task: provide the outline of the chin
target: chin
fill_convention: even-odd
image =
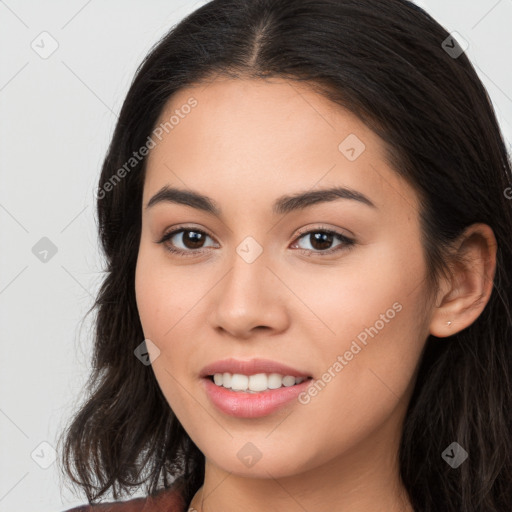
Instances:
[[[221,445],[214,453],[206,454],[208,460],[225,471],[241,477],[266,479],[271,478],[283,478],[293,476],[307,470],[312,461],[306,458],[303,450],[298,447],[288,445],[285,450],[280,450],[268,440],[262,439],[261,443],[255,442],[231,440],[229,449],[224,450]],[[232,451],[234,445],[241,447]],[[300,454],[300,459],[296,456]]]

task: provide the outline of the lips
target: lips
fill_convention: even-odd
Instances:
[[[298,399],[299,395],[305,392],[314,380],[308,379],[296,385],[263,391],[252,394],[247,392],[243,392],[235,391],[218,386],[207,378],[201,380],[201,385],[210,402],[219,412],[232,417],[248,419],[261,418],[272,414],[285,407],[296,407],[302,403]]]
[[[200,372],[200,377],[207,377],[215,374],[228,372],[232,374],[236,373],[240,374],[249,375],[260,373],[277,373],[286,376],[286,375],[307,378],[312,376],[306,372],[278,362],[266,359],[254,359],[246,361],[230,358],[228,359],[220,360],[206,366]]]

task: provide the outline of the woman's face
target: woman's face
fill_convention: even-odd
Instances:
[[[383,142],[356,117],[303,86],[281,80],[216,80],[209,84],[178,91],[158,121],[168,125],[154,132],[143,192],[142,229],[136,272],[136,298],[157,381],[179,421],[210,463],[228,472],[265,478],[289,476],[341,461],[372,465],[394,456],[421,352],[429,332],[431,309],[427,303],[426,268],[420,238],[418,195],[385,163]],[[229,358],[244,362],[262,358],[295,369],[278,371],[270,366],[241,368],[229,365],[214,373],[238,373],[232,384],[242,388],[252,380],[242,377],[264,373],[251,381],[253,387],[282,384],[271,373],[311,376],[292,391],[291,386],[254,393],[222,389],[202,375],[204,367]],[[148,207],[149,200],[165,187],[208,197],[218,212],[206,211],[202,201],[172,194]],[[317,194],[334,187],[351,190],[353,194]],[[178,231],[164,243],[158,243],[168,232]],[[314,194],[307,200],[292,199],[303,194]],[[170,253],[169,247],[186,253]]]

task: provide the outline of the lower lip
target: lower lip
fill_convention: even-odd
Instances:
[[[233,416],[241,418],[255,418],[268,415],[296,399],[301,392],[305,391],[313,379],[307,379],[299,384],[272,390],[268,390],[256,393],[248,393],[240,391],[234,391],[217,385],[209,378],[202,378],[206,393],[214,405],[224,413]]]

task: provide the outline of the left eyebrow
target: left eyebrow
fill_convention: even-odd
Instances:
[[[333,188],[302,192],[293,195],[283,196],[277,199],[273,207],[274,214],[285,214],[295,210],[300,210],[318,203],[329,202],[340,199],[345,199],[357,201],[374,209],[378,209],[376,205],[367,197],[363,194],[353,189],[345,187],[333,187]]]
[[[329,202],[340,199],[344,199],[357,201],[374,209],[378,209],[376,205],[367,197],[363,194],[353,189],[342,187],[334,187],[332,188],[301,192],[291,195],[285,195],[278,198],[273,205],[273,214],[285,214],[292,211],[301,210],[313,205],[325,202]],[[222,213],[222,211],[215,201],[207,196],[194,191],[186,190],[170,187],[166,185],[159,190],[148,202],[144,209],[147,209],[159,203],[166,202],[181,204],[195,208],[220,217]]]

